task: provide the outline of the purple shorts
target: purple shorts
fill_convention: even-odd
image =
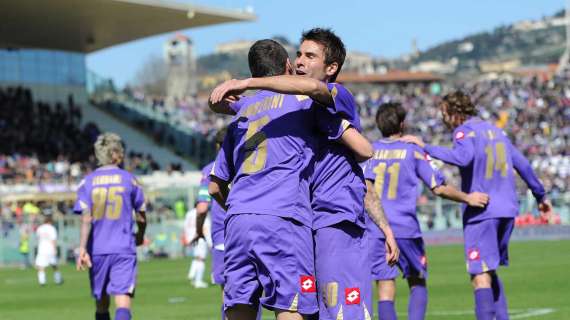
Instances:
[[[91,257],[92,261],[92,266],[90,269],[90,279],[92,294],[98,301],[105,295],[127,295],[134,296],[137,270],[137,262],[136,255],[122,254],[110,254],[108,255],[95,255]]]
[[[495,219],[489,219],[464,225],[464,245],[467,270],[469,274],[474,275],[498,269],[499,265],[508,265],[508,245],[514,226],[514,218],[497,218]]]
[[[264,307],[270,310],[287,310],[307,315],[316,313],[318,309],[316,293],[316,282],[314,276],[314,257],[312,232],[310,228],[292,220],[270,215],[246,214],[230,215],[226,223],[226,232],[224,262],[225,266],[224,275],[226,282],[224,288],[224,309],[230,308],[238,304],[249,305],[257,309],[260,303]]]
[[[224,285],[225,281],[224,280],[224,250],[220,250],[215,248],[212,248],[212,278],[214,283],[220,285]]]
[[[315,243],[317,285],[320,293],[319,300],[319,319],[337,319],[341,318],[355,320],[370,319],[372,304],[372,282],[368,257],[368,244],[367,235],[364,229],[351,222],[345,221],[331,226],[318,229],[314,231]]]
[[[427,268],[427,260],[424,247],[424,243],[422,238],[416,238],[408,239],[400,238],[396,239],[400,252],[399,260],[397,266],[391,267],[387,264],[386,259],[385,239],[378,238],[374,238],[370,240],[370,259],[372,266],[372,278],[375,280],[388,280],[395,279],[398,275],[398,268],[400,269],[404,278],[415,277],[426,279],[428,275]]]

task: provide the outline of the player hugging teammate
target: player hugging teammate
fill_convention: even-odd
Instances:
[[[438,196],[464,203],[466,255],[475,290],[477,319],[508,319],[504,290],[496,273],[498,265],[507,263],[506,250],[514,216],[517,212],[513,170],[517,170],[532,189],[543,212],[549,212],[543,189],[522,155],[516,151],[502,132],[476,117],[474,111],[458,106],[453,93],[442,101],[444,121],[454,128],[463,125],[470,126],[456,132],[454,142],[462,148],[451,151],[425,146],[418,138],[403,137],[405,111],[398,103],[380,106],[376,121],[384,137],[372,146],[362,135],[357,106],[350,92],[335,81],[344,61],[345,51],[342,41],[330,30],[317,28],[304,33],[293,66],[288,60],[284,48],[270,39],[255,42],[249,53],[250,79],[228,81],[215,88],[210,97],[210,108],[215,112],[234,116],[221,150],[212,170],[210,192],[219,204],[227,210],[225,248],[225,287],[224,304],[229,319],[255,319],[259,305],[276,312],[276,319],[372,319],[372,278],[378,281],[380,319],[396,319],[394,301],[397,266],[408,281],[411,295],[408,310],[410,319],[425,319],[427,304],[427,260],[416,214],[416,203],[420,181]],[[461,168],[463,180],[461,191],[445,184],[444,176],[430,165],[428,154]],[[260,90],[251,96],[239,96],[245,90]],[[511,204],[509,208],[498,208],[504,200]],[[369,159],[364,172],[358,164]],[[484,235],[490,244],[484,245],[479,235]]]

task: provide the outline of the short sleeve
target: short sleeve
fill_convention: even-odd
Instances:
[[[316,116],[316,121],[319,131],[323,134],[330,140],[338,140],[347,129],[351,127],[351,123],[347,120],[343,118],[340,114],[332,114],[328,109],[320,107],[314,108]]]
[[[238,100],[238,101],[230,103],[229,106],[229,108],[235,112],[236,114],[239,113],[240,110],[242,106],[242,104],[241,100]]]
[[[132,187],[133,185],[131,199],[132,200],[133,208],[136,212],[142,212],[146,211],[146,205],[144,193],[143,188],[135,177],[133,177],[132,180]]]
[[[363,169],[365,179],[373,181],[375,181],[376,177],[375,173],[374,172],[374,161],[371,159],[369,159],[366,163]]]
[[[202,176],[199,187],[197,201],[200,202],[205,202],[210,203],[211,201],[211,197],[208,192],[208,185],[210,181],[210,177],[211,169],[210,170],[202,172]],[[208,169],[210,168],[205,168]]]
[[[446,183],[443,175],[434,167],[428,154],[420,148],[415,148],[414,153],[414,159],[416,174],[423,182],[427,186],[431,189],[433,189]]]
[[[337,83],[328,83],[327,86],[333,100],[333,105],[327,107],[331,113],[338,114],[345,119],[354,127],[360,132],[362,131],[358,114],[358,105],[354,97],[350,92],[350,91],[343,86]]]
[[[92,206],[91,202],[91,198],[88,193],[87,183],[86,179],[83,179],[80,183],[78,187],[76,200],[73,209],[74,213],[79,214],[83,213],[83,211],[90,210]]]

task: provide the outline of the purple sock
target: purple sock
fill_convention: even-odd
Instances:
[[[131,320],[131,314],[130,309],[124,308],[117,308],[115,312],[115,320]]]
[[[426,312],[428,299],[427,288],[423,286],[416,285],[411,288],[409,303],[408,308],[408,320],[421,320],[425,319]]]
[[[494,300],[493,296],[493,292],[491,288],[484,288],[475,290],[475,312],[477,320],[494,320],[495,314]]]
[[[509,318],[507,301],[503,285],[498,275],[494,275],[492,279],[492,287],[494,298],[495,309],[496,315],[496,320],[508,320]]]
[[[397,317],[394,304],[394,301],[387,300],[383,300],[378,302],[378,316],[379,320],[397,320]]]
[[[110,320],[110,314],[108,312],[102,313],[97,313],[96,311],[95,315],[95,319],[98,320]]]

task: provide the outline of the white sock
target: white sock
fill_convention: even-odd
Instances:
[[[197,265],[196,264],[197,260],[192,260],[192,262],[189,271],[188,275],[188,279],[191,280],[195,278],[196,273],[196,269]]]
[[[38,281],[40,285],[45,285],[46,283],[46,275],[45,271],[38,271]]]
[[[54,274],[54,281],[56,284],[60,284],[61,283],[63,279],[61,274],[60,271],[55,271]]]
[[[203,283],[203,277],[205,269],[205,262],[203,261],[196,260],[196,272],[194,280],[195,278],[195,283]]]

